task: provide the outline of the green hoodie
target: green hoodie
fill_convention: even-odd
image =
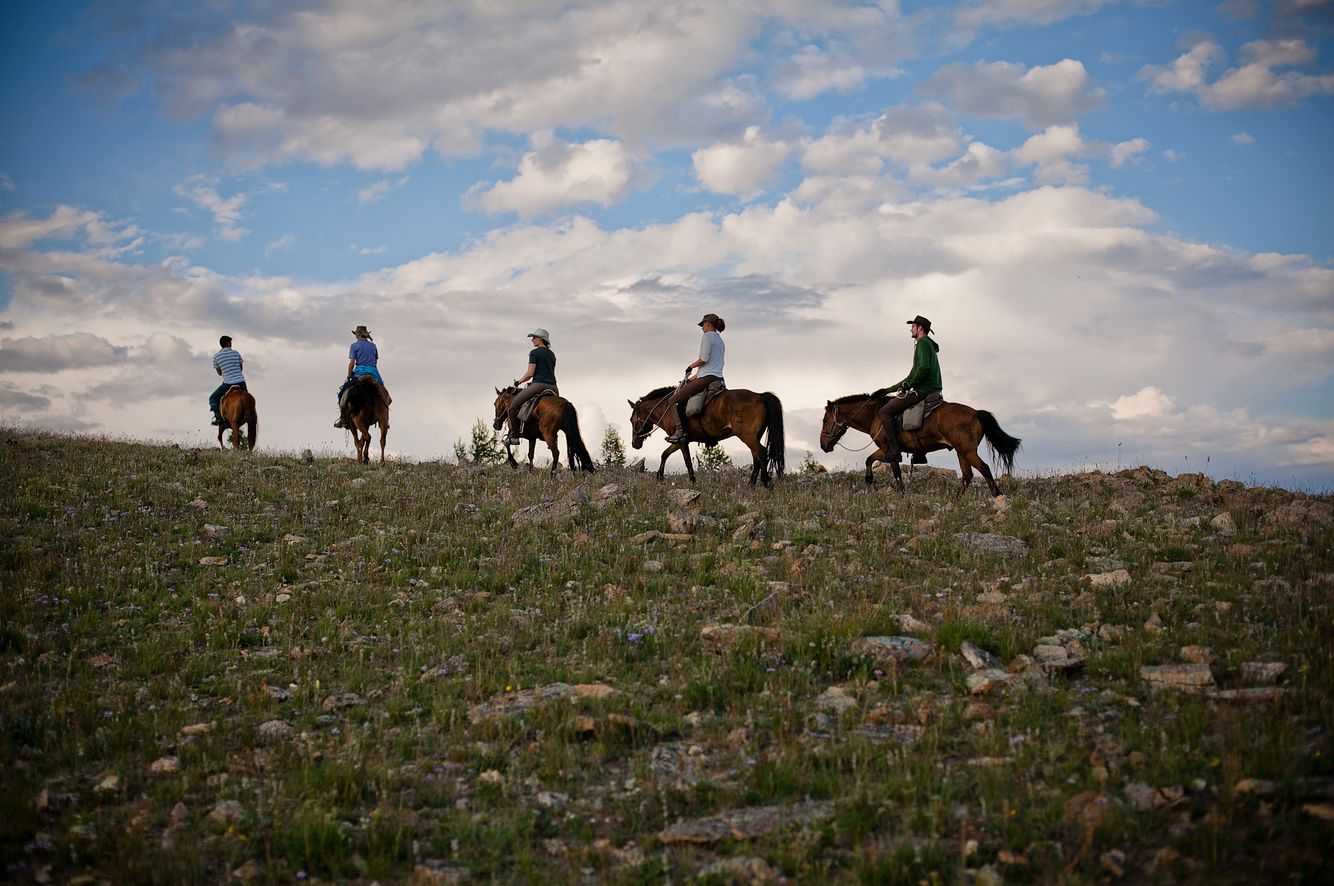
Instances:
[[[943,390],[940,366],[937,356],[939,345],[928,337],[924,336],[916,341],[912,370],[907,377],[898,383],[887,388],[890,392],[902,389],[913,389],[922,395]]]

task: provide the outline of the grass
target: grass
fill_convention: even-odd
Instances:
[[[442,464],[355,465],[350,461],[189,450],[7,431],[0,439],[0,467],[10,486],[0,506],[0,858],[8,878],[168,882],[230,879],[395,881],[407,878],[646,882],[685,879],[728,857],[755,857],[794,881],[950,883],[986,867],[1011,882],[1104,881],[1122,852],[1126,877],[1220,882],[1327,878],[1334,687],[1334,501],[1141,469],[1006,481],[1009,508],[999,510],[979,491],[958,499],[948,478],[917,474],[907,496],[863,488],[859,473],[790,475],[772,492],[750,489],[741,471],[710,471],[690,508],[715,519],[687,540],[632,540],[649,529],[671,534],[671,487],[624,468],[578,477]],[[970,697],[959,645],[968,640],[1015,668],[1040,637],[1085,627],[1086,668],[991,698]],[[1242,663],[1283,661],[1282,701],[1258,706],[1148,690],[1139,667],[1176,662],[1183,645],[1212,646],[1220,686],[1243,687]],[[753,837],[695,845],[660,840],[668,825],[733,809],[826,801],[829,815]],[[515,716],[469,715],[496,697],[557,683],[614,686],[610,697],[557,699]],[[888,665],[852,653],[856,637],[907,634],[936,644],[926,662]],[[1185,791],[1171,807],[1140,810],[1125,791],[1134,782]],[[705,623],[749,624],[753,633],[719,649],[700,641]],[[962,533],[1002,535],[1025,545],[1002,554],[970,543]],[[1096,588],[1083,576],[1125,568],[1130,584]],[[849,711],[824,710],[820,697],[833,685],[853,699]],[[536,503],[555,515],[534,526],[514,516]],[[1105,798],[1096,821],[1079,814],[1081,795]],[[1249,778],[1275,782],[1269,795],[1237,790]],[[1209,522],[1227,511],[1238,532],[1223,536]],[[1122,637],[1101,638],[1102,625],[1130,628]],[[876,737],[890,725],[916,740]]]

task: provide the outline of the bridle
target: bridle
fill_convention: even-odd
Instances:
[[[654,413],[663,402],[675,394],[679,387],[675,390],[671,390],[658,399],[648,410],[646,416],[635,429],[635,439],[642,441],[647,439],[657,428],[658,420],[653,417]],[[634,405],[634,411],[637,415],[643,402],[643,397]]]
[[[838,405],[830,404],[828,408],[832,409],[836,420],[830,433],[831,446],[838,446],[849,452],[862,452],[874,442],[874,438],[867,444],[857,450],[838,443],[851,425],[850,421],[838,419],[840,414]],[[855,415],[869,406],[874,405],[875,399],[870,397],[849,415]]]

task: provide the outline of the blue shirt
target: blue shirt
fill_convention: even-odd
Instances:
[[[359,339],[351,344],[348,357],[358,366],[376,366],[378,361],[378,350],[375,344],[369,340]]]
[[[215,369],[221,370],[223,384],[242,384],[245,380],[242,370],[242,358],[236,350],[229,347],[219,350],[213,357],[213,365]]]

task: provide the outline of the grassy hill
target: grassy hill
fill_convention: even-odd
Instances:
[[[1334,800],[1330,715],[1334,701],[1334,504],[1328,499],[1142,469],[1006,482],[1007,501],[953,496],[953,479],[918,471],[905,497],[863,487],[857,474],[789,475],[772,493],[748,488],[740,471],[708,474],[696,489],[619,469],[582,477],[438,464],[375,466],[10,433],[0,436],[0,754],[0,851],[8,878],[62,882],[507,880],[897,882],[1327,879]]]

